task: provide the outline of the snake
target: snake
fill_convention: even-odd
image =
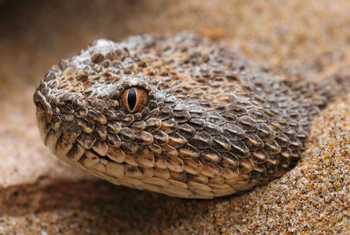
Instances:
[[[249,62],[227,43],[220,41],[214,41],[196,33],[183,32],[172,35],[151,35],[147,34],[132,36],[119,42],[103,39],[96,40],[75,56],[61,60],[49,70],[35,90],[34,97],[38,127],[43,142],[57,158],[70,165],[114,184],[140,190],[146,190],[180,198],[210,199],[249,190],[259,185],[266,184],[290,170],[298,163],[304,150],[313,120],[335,96],[349,90],[350,76],[340,76],[318,83],[303,79],[287,79]]]

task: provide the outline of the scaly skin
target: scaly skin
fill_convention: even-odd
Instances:
[[[234,51],[223,44],[216,44],[193,34],[184,33],[171,37],[136,36],[119,43],[106,40],[98,40],[77,56],[61,62],[49,71],[34,94],[39,128],[44,142],[57,157],[74,166],[79,167],[92,174],[116,184],[143,190],[148,190],[183,198],[210,198],[227,195],[248,189],[276,178],[295,166],[302,153],[312,120],[326,104],[328,97],[315,85],[304,82],[290,82],[253,68]],[[137,87],[137,95],[142,94],[138,112],[128,110],[132,98],[122,99],[133,87]]]

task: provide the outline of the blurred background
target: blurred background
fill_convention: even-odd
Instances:
[[[204,234],[237,233],[253,231],[298,231],[299,225],[308,228],[301,216],[294,225],[283,216],[266,227],[266,218],[276,218],[275,214],[259,216],[255,209],[240,208],[234,211],[232,205],[241,205],[255,199],[236,199],[235,202],[219,200],[199,203],[174,199],[162,196],[114,187],[107,183],[88,178],[63,166],[51,157],[42,145],[36,128],[32,94],[39,81],[50,67],[61,59],[72,56],[97,38],[107,38],[117,41],[132,35],[144,33],[167,34],[188,30],[197,32],[214,40],[226,40],[248,58],[268,68],[274,73],[288,76],[317,77],[339,65],[347,65],[350,52],[350,0],[329,1],[323,0],[292,0],[288,1],[272,0],[267,1],[251,0],[97,0],[90,1],[78,0],[47,1],[34,0],[0,0],[0,7],[0,234]],[[222,215],[221,211],[227,211],[229,204],[232,214]],[[260,207],[270,210],[262,201]],[[345,225],[350,225],[347,219]]]
[[[0,20],[1,78],[7,78],[30,81],[36,81],[41,78],[47,69],[61,58],[71,56],[93,40],[101,37],[119,40],[131,35],[143,33],[172,33],[185,30],[191,30],[203,33],[218,39],[224,38],[232,41],[232,45],[241,49],[246,56],[275,67],[285,63],[295,62],[312,63],[312,57],[318,57],[324,53],[348,50],[349,37],[349,2],[345,0],[333,1],[282,1],[274,0],[267,1],[237,0],[179,0],[175,1],[159,0],[96,0],[87,2],[82,0],[68,1],[49,1],[29,0],[11,1],[3,0],[0,6],[1,13]]]

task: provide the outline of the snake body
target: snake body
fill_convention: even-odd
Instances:
[[[119,43],[103,39],[97,40],[79,54],[52,67],[41,82],[34,95],[38,124],[43,141],[57,157],[71,165],[115,184],[143,190],[147,190],[183,198],[210,198],[228,195],[268,182],[291,169],[299,160],[309,132],[311,122],[328,100],[317,87],[309,83],[288,81],[253,67],[235,51],[223,43],[216,43],[189,32],[167,37],[145,35],[131,37]]]

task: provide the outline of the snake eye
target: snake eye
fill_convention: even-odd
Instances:
[[[148,95],[146,91],[146,90],[143,89],[138,87],[131,87],[123,92],[121,99],[122,99],[122,103],[125,109],[129,111],[128,112],[132,113],[139,112],[146,104],[148,100]]]

